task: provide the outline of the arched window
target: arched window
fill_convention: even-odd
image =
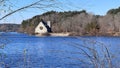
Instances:
[[[42,26],[38,27],[41,29],[39,30],[43,30],[43,27]]]

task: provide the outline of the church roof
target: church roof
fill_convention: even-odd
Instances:
[[[46,22],[42,20],[41,22],[42,22],[47,29],[48,32],[52,32],[50,27],[48,26],[47,22]]]

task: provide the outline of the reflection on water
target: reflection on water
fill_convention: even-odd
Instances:
[[[99,66],[103,63],[100,62],[109,62],[105,59],[105,55],[109,60],[109,56],[106,51],[105,47],[107,47],[107,48],[109,51],[111,62],[113,62],[112,66],[117,67],[119,66],[120,62],[120,42],[120,37],[40,37],[30,36],[26,34],[19,33],[13,32],[6,33],[2,32],[4,33],[0,33],[0,45],[5,44],[4,49],[0,48],[0,60],[4,63],[0,63],[0,66],[3,67],[10,67],[15,68],[13,67],[21,68],[25,67],[26,68],[91,68],[95,67],[95,66],[93,63],[94,62],[98,63],[99,61],[99,65],[95,65]],[[96,60],[95,59],[95,57],[100,58]],[[91,61],[91,59],[94,60],[94,61]],[[108,67],[110,66],[106,66],[104,67]],[[114,65],[117,64],[119,65]],[[98,56],[95,56],[96,55]]]

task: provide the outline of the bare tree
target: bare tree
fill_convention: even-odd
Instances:
[[[45,9],[46,8],[56,6],[54,5],[58,2],[54,0],[35,0],[37,1],[32,1],[32,3],[30,3],[21,7],[15,9],[11,9],[13,10],[8,12],[8,11],[4,14],[5,15],[0,16],[0,20],[2,20],[7,17],[17,12],[27,9]],[[11,10],[10,7],[11,5],[13,7],[17,4],[13,5],[12,0],[0,0],[0,10],[6,10],[7,9],[7,10]],[[17,0],[19,1],[21,0]],[[6,8],[7,6],[8,8]],[[9,4],[8,5],[8,3],[9,3]],[[1,11],[0,12],[1,14]]]

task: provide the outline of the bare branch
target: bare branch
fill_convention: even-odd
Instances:
[[[1,20],[17,12],[28,8],[34,8],[32,7],[36,8],[40,8],[38,9],[42,8],[49,7],[55,4],[48,4],[48,5],[40,3],[45,1],[44,0],[40,0],[38,1],[33,3],[23,7],[17,9],[7,14],[0,18],[0,20]]]

